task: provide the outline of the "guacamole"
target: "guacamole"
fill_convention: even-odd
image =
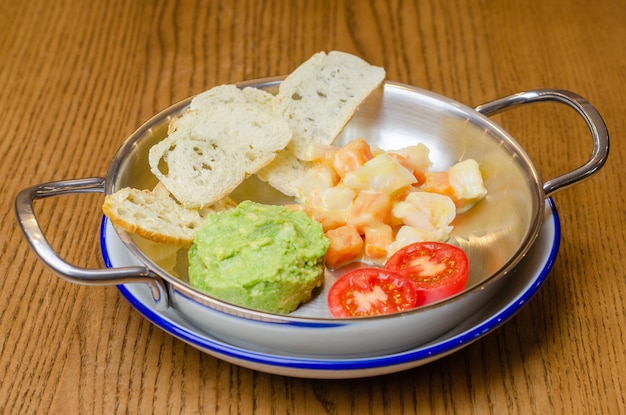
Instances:
[[[227,302],[258,310],[279,313],[288,313],[296,309],[298,305],[310,298],[314,289],[322,284],[324,272],[324,259],[329,243],[323,232],[321,224],[312,220],[304,212],[293,212],[283,206],[265,205],[245,200],[235,208],[210,215],[206,224],[195,233],[194,242],[189,251],[189,277],[191,285],[201,291]]]

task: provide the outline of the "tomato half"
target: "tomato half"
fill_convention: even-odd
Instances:
[[[410,279],[417,288],[419,296],[418,305],[428,304],[451,296],[463,290],[467,284],[469,269],[469,264],[467,256],[461,248],[449,244],[438,242],[420,242],[406,246],[395,253],[386,261],[385,268],[398,273]]]
[[[412,282],[398,273],[381,268],[363,267],[348,272],[339,278],[330,289],[328,296],[328,305],[332,315],[336,317],[348,317],[371,316],[385,314],[407,310],[417,306],[417,292]]]

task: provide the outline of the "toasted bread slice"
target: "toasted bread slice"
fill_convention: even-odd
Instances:
[[[312,144],[331,144],[341,132],[363,100],[382,84],[386,74],[383,68],[373,66],[356,56],[338,51],[332,51],[327,54],[323,52],[317,53],[301,65],[281,83],[276,98],[277,111],[288,121],[293,137],[286,149],[270,164],[257,173],[260,178],[287,195],[294,196],[310,164],[306,160],[307,149]]]
[[[152,147],[149,153],[149,162],[152,172],[177,200],[184,206],[190,208],[199,208],[210,205],[228,195],[249,175],[255,173],[274,159],[277,152],[285,148],[291,138],[292,134],[286,122],[269,109],[256,103],[240,102],[230,102],[205,108],[187,111],[175,123],[173,131],[163,140]]]
[[[289,123],[293,136],[288,148],[299,160],[304,160],[309,143],[331,144],[353,115],[363,100],[381,85],[385,77],[385,69],[370,64],[358,57],[344,52],[333,51],[328,53],[320,52],[314,55],[296,69],[280,84],[277,99],[278,110]]]
[[[159,184],[152,190],[141,190],[125,187],[106,197],[102,208],[104,213],[113,224],[130,233],[136,234],[152,241],[188,247],[193,243],[193,237],[196,230],[204,226],[208,214],[228,209],[237,206],[235,202],[227,197],[204,209],[194,209],[186,208],[172,198],[166,188]]]

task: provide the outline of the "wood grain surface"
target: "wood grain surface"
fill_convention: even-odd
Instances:
[[[200,414],[549,414],[626,414],[623,382],[626,378],[626,275],[625,198],[626,130],[626,2],[622,0],[528,0],[318,1],[0,0],[0,153],[2,157],[0,251],[0,414]],[[33,184],[61,179],[105,175],[109,162],[124,139],[153,114],[186,97],[219,84],[285,74],[319,50],[346,50],[387,69],[387,79],[423,87],[472,106],[519,91],[547,87],[569,89],[589,99],[603,115],[612,137],[610,158],[598,176],[554,196],[562,227],[561,248],[552,273],[537,295],[509,323],[452,355],[411,370],[379,377],[349,380],[309,380],[270,375],[229,364],[201,352],[157,328],[135,311],[114,287],[79,286],[58,278],[46,269],[26,245],[15,219],[13,205],[16,192]],[[578,166],[589,157],[591,145],[585,125],[574,112],[555,104],[539,104],[498,114],[494,119],[521,141],[546,179]],[[100,194],[41,200],[35,207],[52,244],[69,261],[92,269],[104,267],[99,247]]]

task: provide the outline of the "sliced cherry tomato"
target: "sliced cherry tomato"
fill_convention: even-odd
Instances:
[[[469,268],[469,264],[467,256],[461,248],[449,244],[438,242],[419,242],[407,246],[399,250],[388,259],[385,265],[386,269],[396,272],[410,279],[416,287],[419,294],[418,305],[428,304],[451,296],[463,290],[467,284]]]
[[[417,306],[417,290],[409,279],[395,272],[383,268],[363,267],[348,272],[339,278],[330,289],[328,296],[328,305],[333,316],[340,317],[372,316],[408,310]]]

